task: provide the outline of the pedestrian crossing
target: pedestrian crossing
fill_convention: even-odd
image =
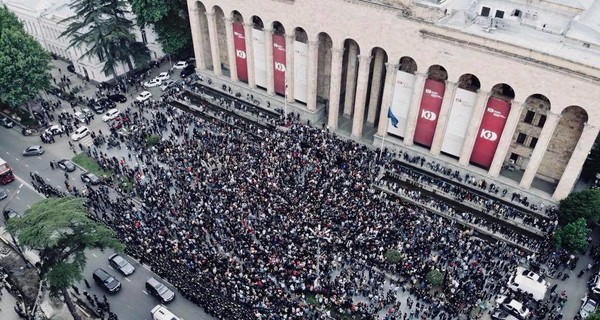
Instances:
[[[89,135],[88,135],[80,140],[79,139],[79,143],[85,147],[91,147],[93,144],[93,138]]]

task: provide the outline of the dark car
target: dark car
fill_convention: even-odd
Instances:
[[[71,64],[67,66],[67,70],[72,73],[75,73],[75,69],[74,65]]]
[[[0,124],[6,128],[13,128],[15,125],[15,123],[11,120],[4,116],[0,116]]]
[[[6,222],[13,218],[19,217],[21,216],[19,213],[12,209],[5,209],[3,212],[3,214],[5,221]]]
[[[93,278],[95,282],[109,292],[113,293],[118,291],[121,287],[121,283],[117,280],[111,275],[102,268],[97,268],[93,273]]]
[[[93,103],[91,107],[97,115],[98,114],[103,114],[106,110],[108,108],[103,105],[98,103]]]
[[[42,146],[38,145],[33,145],[35,146],[30,146],[23,151],[22,154],[24,156],[36,156],[41,155],[44,153],[44,149]]]
[[[132,274],[135,270],[135,268],[126,260],[121,256],[120,255],[115,253],[108,258],[110,266],[122,273],[123,275],[127,276]]]
[[[70,172],[75,171],[76,168],[74,164],[70,160],[64,159],[57,162],[57,166],[61,169],[65,171]]]
[[[181,71],[180,76],[181,78],[185,78],[189,76],[194,73],[195,73],[195,65],[191,64],[189,65]]]
[[[90,172],[85,172],[80,175],[82,181],[85,183],[93,185],[97,185],[101,182],[99,178],[94,174]]]
[[[108,98],[109,99],[114,102],[125,103],[127,100],[126,96],[121,94],[112,94],[107,96]]]
[[[148,292],[153,295],[161,299],[162,303],[166,303],[171,301],[175,298],[175,293],[166,286],[151,276],[146,282],[145,286]]]

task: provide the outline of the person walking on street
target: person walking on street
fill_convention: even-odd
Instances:
[[[86,280],[88,279],[84,279],[84,282],[87,288],[91,288],[91,287],[88,281]]]

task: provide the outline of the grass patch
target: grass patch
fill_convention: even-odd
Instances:
[[[97,176],[100,177],[110,176],[111,172],[103,170],[100,166],[95,159],[89,156],[84,153],[80,153],[72,158],[71,160],[75,163],[82,167],[86,170],[91,172]]]
[[[315,295],[313,294],[307,294],[306,297],[306,301],[307,303],[312,305],[319,306],[319,302],[317,300]]]

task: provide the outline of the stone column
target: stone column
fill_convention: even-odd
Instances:
[[[309,41],[308,50],[308,68],[307,91],[307,108],[310,112],[316,110],[317,96],[317,90],[318,68],[318,52],[319,44],[318,40],[316,41]]]
[[[561,116],[562,115],[550,112],[547,116],[546,122],[544,124],[537,142],[526,169],[520,182],[519,186],[525,189],[529,189],[539,168],[545,153]]]
[[[572,190],[581,172],[581,169],[586,159],[594,144],[596,138],[600,130],[600,128],[586,123],[580,138],[570,159],[564,171],[556,189],[552,197],[556,200],[561,200],[568,196],[568,195]]]
[[[489,97],[490,97],[490,92],[479,90],[474,110],[471,118],[467,125],[469,125],[462,148],[461,153],[459,160],[459,165],[463,166],[467,166],[469,163],[472,151],[479,129]]]
[[[267,94],[271,96],[275,94],[274,87],[274,73],[273,50],[273,41],[272,34],[273,34],[271,29],[264,29],[265,39],[266,61],[266,70]]]
[[[344,48],[333,48],[332,46],[331,51],[332,58],[331,61],[331,76],[330,81],[329,104],[328,125],[331,130],[337,130],[338,125],[339,109],[340,101],[341,85],[343,54]]]
[[[203,50],[206,44],[204,43],[202,35],[205,30],[202,30],[199,14],[200,12],[196,5],[188,5],[188,11],[191,29],[193,45],[194,49],[194,53],[196,60],[196,70],[202,70],[206,69],[206,63]]]
[[[253,32],[254,28],[252,23],[245,23],[244,26],[245,40],[246,54],[246,58],[248,78],[248,86],[252,89],[256,89],[255,74],[254,60],[253,41]]]
[[[286,71],[285,75],[287,83],[287,102],[291,103],[295,102],[294,89],[294,48],[295,34],[289,34],[285,36],[286,42]]]
[[[365,107],[366,97],[368,86],[369,72],[370,66],[371,56],[364,56],[360,55],[362,56],[358,56],[359,60],[359,67],[358,74],[354,112],[353,118],[352,133],[352,137],[356,138],[360,138],[362,135]]]
[[[374,123],[376,118],[378,105],[382,82],[381,78],[383,70],[383,63],[384,55],[382,50],[375,50],[374,63],[373,68],[373,72],[371,84],[370,97],[368,106],[367,123]],[[382,108],[383,110],[383,103]]]
[[[511,103],[511,108],[504,128],[502,133],[493,159],[489,169],[488,174],[493,177],[497,177],[501,170],[505,159],[510,147],[514,134],[519,122],[520,116],[522,112],[524,106],[521,102],[513,101]]]
[[[230,18],[225,18],[224,21],[226,28],[227,45],[228,49],[228,55],[230,75],[231,81],[235,83],[239,81],[237,73],[236,55],[235,48],[232,21]]]
[[[405,131],[404,140],[404,144],[409,146],[413,145],[414,132],[416,127],[417,120],[423,93],[424,85],[426,78],[426,74],[421,73],[417,73],[413,89],[413,92],[409,109]]]
[[[389,122],[390,121],[387,116],[389,109],[392,103],[395,82],[398,64],[385,63],[386,71],[384,89],[383,93],[379,118],[378,128],[377,135],[383,137],[387,135],[387,130]]]
[[[438,155],[440,154],[447,127],[449,116],[452,106],[457,87],[457,83],[449,81],[445,81],[445,89],[441,107],[440,111],[438,115],[438,120],[431,147],[430,151],[432,155]]]
[[[208,22],[209,36],[211,44],[211,53],[213,65],[213,70],[214,74],[218,76],[222,75],[220,55],[218,39],[216,20],[215,13],[213,12],[206,12]]]
[[[345,93],[344,110],[344,115],[351,115],[353,110],[353,105],[355,98],[355,93],[357,65],[358,61],[357,60],[358,50],[357,46],[350,42],[349,47],[346,77]]]

